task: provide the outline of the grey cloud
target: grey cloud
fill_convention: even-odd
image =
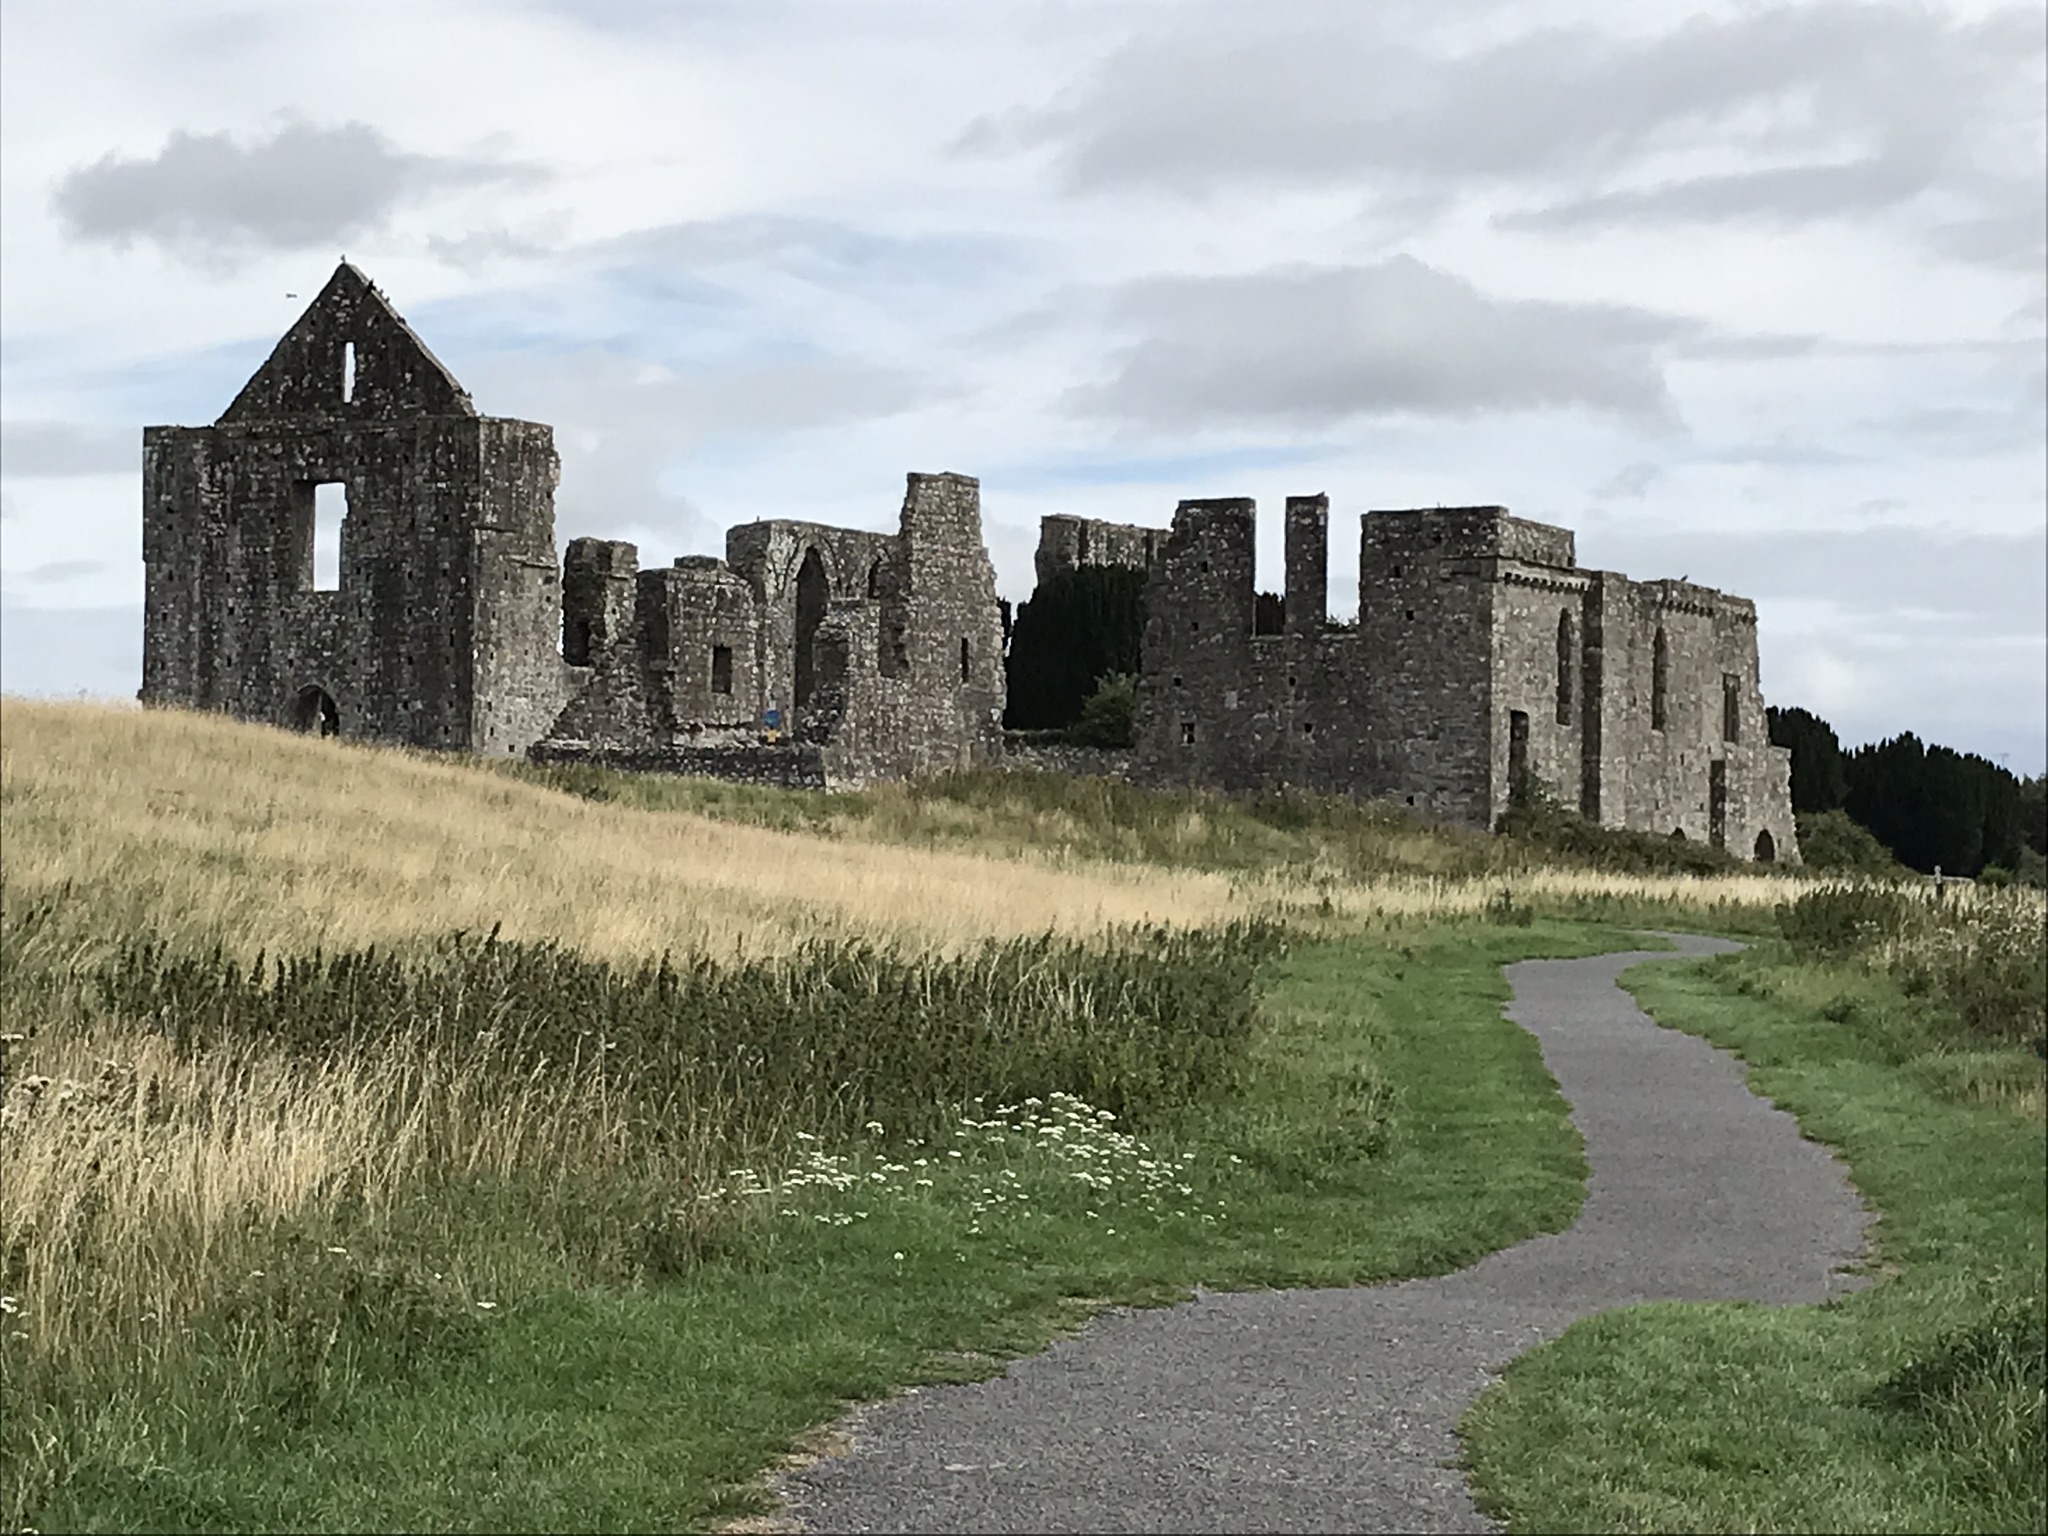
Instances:
[[[1355,185],[1374,198],[1449,202],[1463,184],[1594,187],[1666,150],[1746,150],[1778,166],[1642,189],[1591,191],[1519,217],[1555,228],[1602,222],[1757,216],[1804,219],[1895,206],[1937,182],[1988,212],[2026,191],[2022,177],[2038,175],[2034,143],[2041,105],[2027,62],[2043,51],[2039,10],[2021,5],[1962,21],[1910,3],[1781,5],[1689,20],[1655,33],[1625,38],[1587,28],[1538,30],[1460,55],[1427,54],[1389,34],[1387,17],[1355,8],[1338,28],[1308,11],[1231,4],[1196,12],[1204,20],[1146,34],[1108,57],[1093,76],[1046,106],[991,115],[970,125],[954,146],[963,155],[1048,148],[1069,188],[1086,191],[1152,185],[1199,196],[1238,184]],[[2017,261],[1999,231],[1982,232],[1999,261]],[[2011,150],[2004,174],[1968,167]]]
[[[35,585],[52,585],[99,573],[110,568],[104,562],[91,560],[63,560],[36,566],[22,573],[18,579],[24,583]]]
[[[695,544],[718,537],[719,529],[685,497],[664,486],[691,453],[710,438],[799,432],[896,415],[934,397],[935,386],[908,371],[852,359],[834,358],[671,376],[627,355],[596,351],[564,356],[507,353],[483,358],[469,372],[471,386],[527,418],[552,422],[563,465],[561,499],[565,532],[583,528],[616,536],[628,523],[662,527]]]
[[[2048,188],[2040,178],[2038,164],[2034,175],[2000,190],[1998,197],[1986,199],[1986,211],[1973,217],[1935,225],[1926,236],[1934,248],[1956,259],[1998,269],[2018,271],[2039,277],[2048,262]]]
[[[1489,411],[1577,407],[1670,423],[1675,416],[1652,346],[1685,324],[1629,308],[1490,299],[1465,281],[1404,256],[1368,267],[1281,269],[1242,276],[1140,279],[1111,295],[1111,326],[1136,334],[1113,378],[1068,392],[1069,409],[1167,427],[1258,421],[1317,427],[1364,415],[1468,416]]]
[[[1858,462],[1858,456],[1808,441],[1797,441],[1781,436],[1777,440],[1733,443],[1708,449],[1699,455],[1701,461],[1725,464],[1761,464],[1782,467],[1830,466]]]
[[[141,464],[141,435],[139,429],[89,426],[53,420],[17,420],[0,422],[0,473],[12,477],[66,477],[138,472]]]
[[[1650,487],[1663,478],[1664,471],[1657,465],[1646,462],[1636,462],[1625,466],[1594,490],[1595,499],[1644,499]]]
[[[1691,178],[1645,190],[1610,193],[1497,217],[1493,222],[1511,228],[1554,229],[1651,223],[1722,222],[1744,219],[1799,221],[1892,205],[1923,191],[1934,179],[1933,169],[1876,158],[1843,164],[1799,166],[1747,173]]]
[[[687,270],[763,263],[799,273],[872,272],[896,284],[908,276],[983,282],[999,269],[1018,267],[1024,260],[1025,243],[1012,237],[956,233],[901,235],[833,220],[773,214],[752,214],[714,220],[686,222],[639,230],[589,248],[600,259],[637,265],[659,265]]]
[[[1861,428],[1883,441],[1913,440],[1918,451],[1967,456],[2024,450],[2037,455],[2048,423],[2043,414],[2048,408],[2048,374],[2036,367],[2018,381],[2016,391],[2005,404],[1961,405],[1926,405],[1891,415],[1866,419]]]
[[[1580,539],[1581,564],[1623,570],[1642,578],[1680,574],[1757,599],[1827,600],[1849,615],[1881,620],[1908,611],[1971,619],[1978,634],[2040,637],[2048,627],[2048,593],[2041,576],[2048,563],[2048,532],[1965,534],[1892,523],[1851,530],[1767,533],[1633,531],[1619,521],[1605,521]]]
[[[114,153],[65,174],[54,191],[54,206],[67,232],[76,239],[120,246],[147,239],[178,253],[215,259],[249,250],[327,247],[381,226],[403,201],[435,188],[533,180],[542,174],[530,166],[493,160],[423,155],[398,150],[377,128],[357,121],[326,128],[288,119],[269,136],[240,144],[227,133],[199,134],[178,130],[153,156],[129,157]]]
[[[426,243],[429,253],[436,259],[463,272],[472,274],[497,261],[527,259],[550,254],[555,248],[554,240],[534,234],[523,234],[501,227],[469,232],[459,237],[429,236]]]

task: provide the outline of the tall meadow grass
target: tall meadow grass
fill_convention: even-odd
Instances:
[[[473,763],[314,740],[205,715],[7,700],[0,707],[0,1035],[0,1457],[13,1469],[0,1520],[18,1528],[76,1457],[113,1435],[99,1405],[162,1399],[176,1422],[294,1423],[408,1351],[458,1348],[509,1287],[551,1283],[643,1284],[757,1241],[753,1205],[698,1198],[731,1168],[788,1160],[803,1137],[855,1138],[867,1122],[932,1136],[967,1103],[1071,1095],[1133,1127],[1231,1092],[1255,1033],[1255,974],[1285,926],[1350,930],[1549,910],[1605,918],[1743,921],[1784,897],[1783,881],[1559,870],[1382,809],[1275,801],[1249,820],[1225,802],[991,776],[874,792],[862,801],[657,783],[633,791],[697,802],[650,808]]]

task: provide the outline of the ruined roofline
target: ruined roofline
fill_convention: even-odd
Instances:
[[[226,427],[333,417],[367,429],[386,422],[430,418],[483,418],[466,390],[367,275],[344,258],[318,293],[276,343],[213,425]],[[358,342],[373,344],[381,356],[365,400],[351,403],[339,382],[343,348]],[[321,372],[333,369],[334,395],[310,383],[316,363]],[[403,354],[397,367],[390,366],[393,354]]]
[[[891,539],[899,537],[899,533],[895,531],[825,523],[807,519],[783,518],[759,518],[728,525],[727,536],[745,530],[789,530],[828,535],[856,535],[868,538]]]
[[[1560,524],[1515,515],[1505,505],[1488,505],[1369,509],[1362,515],[1362,519],[1394,519],[1415,518],[1425,522],[1438,521],[1467,525],[1475,523],[1491,523],[1503,529],[1513,528],[1576,539],[1574,532]]]
[[[1650,580],[1635,580],[1630,583],[1637,591],[1644,593],[1657,608],[1710,616],[1722,614],[1752,623],[1756,623],[1756,609],[1754,600],[1680,578],[1665,578]]]

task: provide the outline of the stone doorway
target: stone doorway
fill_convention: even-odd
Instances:
[[[301,689],[294,702],[292,713],[292,728],[304,733],[333,738],[339,735],[339,715],[336,700],[325,690],[314,684]]]

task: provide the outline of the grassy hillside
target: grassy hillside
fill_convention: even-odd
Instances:
[[[1785,878],[1636,868],[1642,849],[1589,842],[1569,861],[1534,844],[1422,826],[1395,812],[1291,796],[1248,805],[1035,775],[965,775],[834,798],[616,775],[559,774],[326,743],[204,716],[8,701],[0,709],[0,1158],[0,1524],[40,1528],[679,1528],[762,1508],[756,1476],[841,1404],[911,1381],[978,1374],[1105,1302],[1163,1300],[1198,1284],[1340,1283],[1438,1271],[1571,1219],[1584,1175],[1575,1137],[1531,1039],[1501,1018],[1501,960],[1639,944],[1616,923],[1772,930]],[[2002,1009],[1902,894],[1880,981],[1944,1008]]]
[[[151,931],[252,953],[383,943],[458,929],[565,943],[597,956],[773,954],[806,937],[859,935],[941,950],[997,934],[1087,932],[1118,924],[1217,921],[1237,905],[1228,881],[1213,875],[1138,867],[1067,868],[927,849],[853,850],[814,836],[593,802],[499,775],[470,760],[362,748],[194,714],[8,700],[0,710],[0,797],[7,819],[6,885],[12,899],[69,886],[100,933]]]

